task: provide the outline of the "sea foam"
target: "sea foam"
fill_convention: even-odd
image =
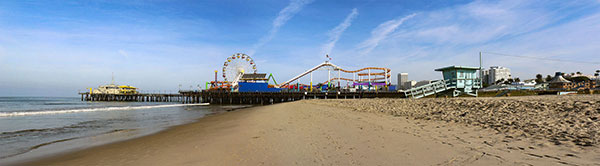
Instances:
[[[114,107],[92,108],[77,109],[61,110],[36,111],[28,112],[0,112],[0,117],[25,116],[37,115],[58,114],[72,113],[87,112],[106,111],[127,110],[141,109],[160,108],[169,107],[190,106],[194,106],[209,105],[209,103],[200,103],[198,104],[177,104],[163,105],[141,106],[136,106]]]

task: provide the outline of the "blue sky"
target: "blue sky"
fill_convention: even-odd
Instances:
[[[326,52],[332,56],[332,62],[347,69],[375,66],[391,68],[394,75],[399,72],[408,72],[410,80],[440,79],[441,75],[432,69],[450,65],[478,66],[478,55],[480,51],[537,57],[584,61],[592,63],[573,63],[508,57],[484,53],[484,67],[499,65],[511,68],[514,76],[532,79],[537,73],[550,74],[556,71],[574,72],[579,71],[590,74],[600,67],[600,35],[600,0],[580,1],[432,1],[352,0],[326,1],[322,0],[184,1],[35,1],[8,0],[0,2],[0,96],[75,96],[78,91],[110,82],[112,71],[118,83],[136,86],[146,91],[177,91],[179,83],[188,89],[212,80],[214,70],[219,70],[227,57],[238,52],[250,54],[256,62],[259,72],[273,73],[278,81],[282,82],[324,61]],[[315,80],[326,80],[326,71],[315,75]],[[300,81],[307,83],[308,78]]]

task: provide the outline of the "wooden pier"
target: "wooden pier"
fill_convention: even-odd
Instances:
[[[348,99],[371,98],[404,98],[406,94],[397,92],[236,92],[214,91],[182,91],[178,94],[100,94],[80,93],[82,101],[117,101],[140,102],[168,102],[191,103],[231,104],[251,104],[262,105],[293,101],[307,99]]]
[[[186,98],[180,94],[96,94],[84,93],[80,93],[82,102],[83,101],[118,101],[141,102],[186,102]]]

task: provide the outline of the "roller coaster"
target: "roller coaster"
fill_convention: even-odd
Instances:
[[[333,81],[337,81],[339,85],[340,80],[351,81],[354,83],[365,83],[369,84],[374,83],[382,83],[379,81],[383,80],[384,85],[389,85],[391,81],[391,69],[379,67],[371,67],[363,68],[356,70],[347,70],[343,69],[332,63],[328,61],[326,61],[304,72],[281,84],[276,85],[275,87],[280,88],[286,88],[290,83],[295,81],[305,76],[310,74],[310,87],[313,87],[312,73],[317,70],[323,68],[329,68],[328,80],[322,83],[324,84],[328,84]],[[353,74],[353,78],[345,78],[341,77],[341,72]],[[331,78],[331,70],[338,72],[338,77]]]

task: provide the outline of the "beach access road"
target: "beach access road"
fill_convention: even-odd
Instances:
[[[372,100],[306,100],[293,102],[249,108],[205,117],[196,122],[171,128],[155,134],[129,140],[58,155],[25,163],[27,165],[208,165],[212,166],[217,165],[598,165],[600,154],[595,146],[587,147],[563,144],[558,146],[544,139],[527,138],[507,139],[506,135],[494,130],[466,124],[436,120],[415,119],[408,116],[396,116],[384,113],[364,111],[357,111],[349,107],[333,106],[337,103],[356,101],[373,104]]]

